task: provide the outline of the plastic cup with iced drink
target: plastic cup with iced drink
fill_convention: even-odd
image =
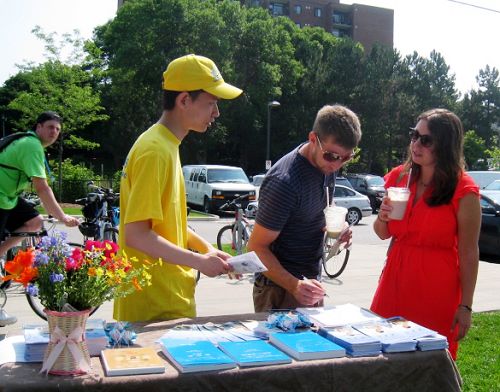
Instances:
[[[391,205],[393,209],[388,215],[389,218],[395,220],[399,220],[403,219],[408,201],[410,196],[410,191],[408,188],[396,187],[389,187],[388,190],[388,197],[390,201],[390,205]]]
[[[343,207],[333,206],[328,206],[324,211],[326,223],[327,235],[333,238],[337,238],[341,232],[344,228],[345,224],[345,220],[347,212],[347,209]]]

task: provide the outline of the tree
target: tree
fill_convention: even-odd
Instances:
[[[464,138],[464,155],[467,166],[469,170],[488,170],[487,156],[485,155],[486,148],[484,139],[478,136],[474,130],[470,130],[465,133]]]

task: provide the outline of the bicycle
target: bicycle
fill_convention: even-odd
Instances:
[[[217,238],[217,248],[228,253],[238,255],[246,252],[247,244],[254,226],[247,218],[240,202],[243,199],[248,198],[249,194],[244,194],[222,205],[219,209],[220,211],[233,214],[235,218],[234,223],[222,227],[218,233]],[[233,209],[233,211],[228,211],[229,209]]]
[[[47,236],[49,232],[55,228],[56,222],[54,218],[50,217],[43,220],[44,223],[48,222],[52,225],[47,230],[43,225],[40,231],[32,232],[5,232],[3,238],[5,239],[15,237],[22,237],[23,239],[21,244],[10,249],[9,250],[6,255],[6,260],[12,260],[19,250],[25,250],[31,248],[35,248],[42,237]],[[33,296],[26,292],[24,294],[31,309],[42,319],[46,320],[48,319],[43,311],[44,308],[36,296]],[[12,280],[2,281],[0,288],[0,302],[3,302],[3,306],[7,300],[7,296],[8,290],[12,284]],[[72,247],[84,248],[81,244],[68,242],[67,244]],[[4,262],[2,259],[1,266],[1,271],[3,277],[6,274]],[[92,315],[98,308],[94,308],[91,312]]]
[[[117,228],[119,221],[119,207],[112,206],[119,198],[119,193],[115,193],[113,190],[94,185],[91,180],[87,185],[91,190],[86,197],[75,200],[75,203],[83,205],[82,210],[84,221],[78,227],[84,238],[84,242],[90,239],[97,241],[107,240],[117,242],[119,232]]]
[[[350,250],[345,247],[345,243],[341,243],[336,250],[336,238],[329,236],[327,232],[325,232],[323,244],[322,263],[323,268],[326,275],[330,278],[336,278],[342,274],[347,265],[349,258],[350,254]]]

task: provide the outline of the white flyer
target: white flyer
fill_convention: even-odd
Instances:
[[[254,251],[253,251],[230,258],[227,262],[235,269],[230,273],[237,274],[252,273],[263,272],[267,271],[267,269]]]

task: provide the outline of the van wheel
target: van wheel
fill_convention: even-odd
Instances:
[[[208,214],[211,212],[211,204],[209,199],[205,195],[203,206],[203,211]]]

